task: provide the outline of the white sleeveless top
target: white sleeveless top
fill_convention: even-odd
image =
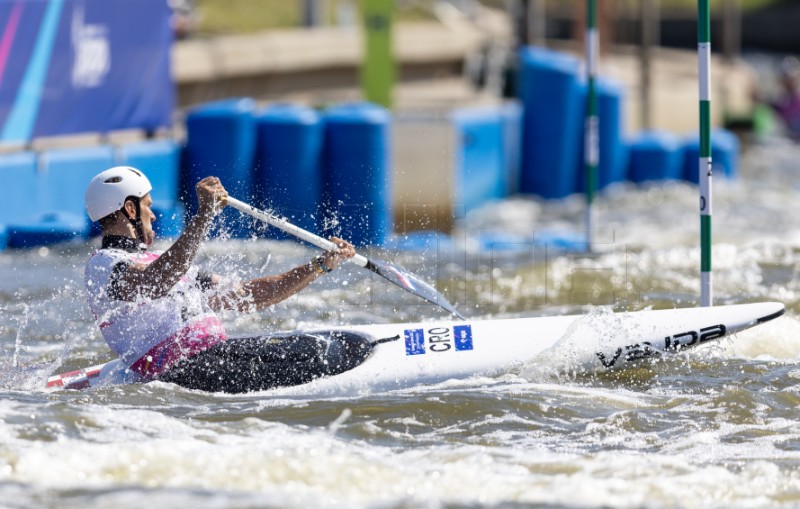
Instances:
[[[223,324],[209,306],[198,281],[198,269],[192,266],[187,273],[163,298],[151,299],[142,297],[134,301],[124,301],[114,297],[114,279],[124,271],[128,265],[139,263],[150,263],[159,257],[161,253],[147,252],[129,252],[123,249],[109,248],[100,250],[91,256],[85,268],[85,283],[89,296],[90,307],[108,345],[130,369],[147,378],[152,378],[163,372],[180,360],[191,356],[227,339]]]

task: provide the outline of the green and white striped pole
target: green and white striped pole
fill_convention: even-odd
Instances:
[[[599,122],[596,80],[598,74],[599,58],[599,33],[597,29],[597,0],[587,0],[585,47],[585,53],[587,76],[587,97],[585,127],[585,181],[586,205],[585,218],[587,250],[591,251],[593,247],[594,208],[593,204],[597,187],[599,158]]]
[[[713,306],[712,270],[711,241],[712,211],[712,166],[710,108],[711,103],[710,66],[711,51],[710,32],[710,11],[709,0],[698,0],[698,60],[699,82],[700,142],[699,174],[700,204],[701,270],[701,289],[700,302],[701,306]]]

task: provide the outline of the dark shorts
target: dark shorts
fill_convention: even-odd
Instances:
[[[166,372],[159,375],[158,380],[173,383],[187,388],[212,392],[241,393],[302,384],[323,376],[332,376],[356,367],[368,357],[373,345],[366,337],[350,332],[330,331],[318,333],[289,334],[273,336],[233,337],[191,357],[180,361]]]

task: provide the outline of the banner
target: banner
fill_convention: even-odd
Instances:
[[[173,38],[169,22],[170,12],[166,0],[0,0],[0,142],[23,142],[39,137],[87,132],[107,132],[112,130],[138,128],[149,130],[170,125],[174,101],[174,89],[170,73],[170,50]]]

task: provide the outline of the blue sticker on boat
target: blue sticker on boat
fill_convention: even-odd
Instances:
[[[414,355],[425,354],[425,348],[424,329],[408,329],[404,331],[406,355]]]
[[[471,325],[458,325],[453,328],[455,339],[455,349],[458,351],[469,350],[473,350],[473,343]]]

